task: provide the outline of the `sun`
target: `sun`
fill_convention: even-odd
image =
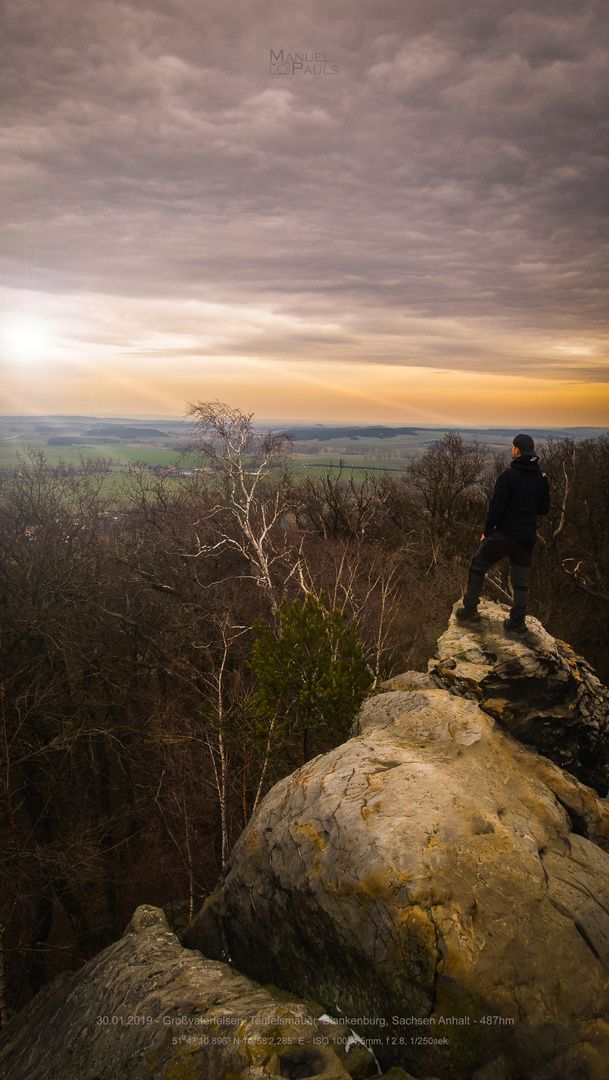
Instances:
[[[34,317],[19,316],[8,320],[5,329],[4,338],[10,354],[17,358],[27,359],[39,357],[44,350],[46,343],[46,336],[41,321]]]
[[[13,351],[25,356],[35,355],[43,348],[45,341],[44,333],[38,320],[31,318],[20,318],[15,320],[7,327],[6,338]]]

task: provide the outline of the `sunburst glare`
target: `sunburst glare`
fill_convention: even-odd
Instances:
[[[8,354],[11,358],[24,360],[37,359],[42,356],[48,344],[48,335],[40,319],[33,316],[19,316],[8,320],[3,334]]]

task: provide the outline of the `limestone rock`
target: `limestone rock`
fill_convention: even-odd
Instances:
[[[323,1080],[350,1080],[330,1046],[322,1043],[326,1031],[318,1026],[303,1004],[275,1001],[272,996],[223,964],[208,960],[183,948],[170,930],[160,909],[140,906],[123,937],[84,966],[77,974],[64,976],[47,985],[2,1031],[0,1042],[0,1075],[15,1080],[196,1080],[264,1080],[268,1077],[314,1077]]]
[[[435,689],[438,685],[437,681],[430,675],[426,673],[415,671],[407,671],[405,673],[392,677],[381,684],[381,689],[386,690],[408,690]]]
[[[609,1057],[609,856],[587,837],[574,834],[564,804],[568,799],[585,810],[592,832],[607,830],[607,807],[594,793],[504,733],[473,700],[441,689],[387,692],[367,700],[358,719],[358,735],[274,786],[235,847],[223,880],[189,929],[186,942],[218,957],[229,954],[236,966],[261,982],[271,982],[312,997],[361,1032],[384,1067],[399,1066],[415,1077],[433,1076],[448,1080],[606,1080]]]
[[[483,600],[478,609],[483,618],[477,624],[457,621],[453,610],[448,629],[438,640],[436,654],[429,664],[429,673],[437,685],[475,701],[517,739],[532,746],[605,797],[609,787],[609,692],[596,677],[591,667],[566,644],[550,636],[536,618],[527,617],[528,634],[520,636],[506,633],[502,625],[509,609]]]

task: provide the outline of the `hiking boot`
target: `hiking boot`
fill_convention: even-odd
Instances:
[[[525,620],[517,621],[513,621],[511,617],[507,618],[503,623],[505,631],[514,633],[523,634],[527,632],[527,628]]]
[[[476,608],[468,608],[462,607],[456,610],[456,616],[458,620],[468,622],[477,622],[481,621],[481,617]]]

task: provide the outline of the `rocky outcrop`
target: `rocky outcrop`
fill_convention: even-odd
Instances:
[[[446,686],[452,693],[475,701],[507,730],[522,742],[532,746],[606,797],[609,786],[609,692],[594,675],[593,669],[566,644],[550,636],[538,620],[527,616],[528,633],[522,636],[506,633],[502,625],[509,609],[484,600],[479,607],[481,621],[477,623],[458,622],[453,612],[448,629],[438,640],[435,658],[429,662],[429,674],[437,686]]]
[[[76,973],[56,979],[4,1028],[0,1040],[0,1074],[16,1080],[258,1080],[269,1077],[370,1080],[381,1061],[388,1080],[606,1080],[609,1069],[609,807],[583,779],[604,792],[609,774],[607,743],[609,697],[588,666],[532,619],[525,637],[505,636],[502,606],[482,603],[482,622],[468,627],[452,618],[426,673],[405,672],[364,704],[350,741],[305,766],[271,790],[236,846],[222,881],[188,930],[185,949],[170,931],[160,909],[140,907],[123,937]]]
[[[12,1080],[173,1080],[263,1080],[269,1077],[311,1077],[320,1080],[350,1080],[331,1044],[331,1036],[338,1038],[337,1052],[348,1061],[350,1046],[333,1029],[317,1024],[306,1006],[293,1000],[280,1000],[227,967],[182,948],[159,908],[139,907],[124,936],[74,975],[61,976],[42,990],[30,1004],[4,1027],[0,1044],[0,1074]],[[358,1062],[360,1078],[374,1071],[374,1056],[356,1045],[350,1063]]]
[[[609,1054],[609,857],[595,841],[607,843],[609,816],[606,804],[591,790],[499,729],[491,716],[457,687],[428,689],[390,691],[367,700],[360,715],[356,737],[275,785],[235,847],[223,881],[192,925],[186,942],[218,957],[229,955],[236,966],[262,982],[274,982],[320,1000],[329,1011],[347,1016],[372,1045],[382,1065],[398,1064],[417,1077],[432,1075],[451,1080],[606,1080]],[[572,807],[579,831],[572,830]]]

